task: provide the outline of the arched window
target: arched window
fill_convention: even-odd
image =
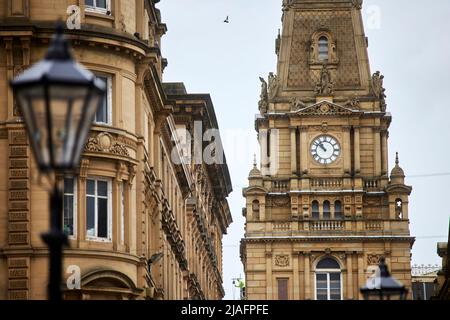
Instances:
[[[320,62],[324,62],[329,60],[329,42],[327,37],[326,36],[322,36],[319,38],[318,45],[318,59]]]
[[[331,218],[330,203],[327,199],[327,201],[324,201],[323,206],[323,219],[328,220],[332,219]]]
[[[259,221],[260,219],[260,205],[258,200],[254,200],[252,204],[253,219]]]
[[[401,199],[397,199],[395,202],[395,206],[396,216],[398,219],[403,219],[403,203]]]
[[[340,267],[336,260],[329,258],[324,258],[317,264],[316,269],[316,300],[342,300],[342,280]]]
[[[318,220],[320,219],[319,202],[317,201],[313,201],[312,204],[312,218],[316,220]]]
[[[336,220],[340,220],[343,219],[342,206],[342,205],[341,201],[337,200],[339,201],[335,201],[335,218]]]

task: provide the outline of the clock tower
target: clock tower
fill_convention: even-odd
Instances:
[[[259,166],[255,163],[249,175],[249,186],[242,191],[247,203],[243,213],[246,218],[245,236],[241,244],[241,258],[245,269],[248,299],[311,300],[356,300],[362,298],[359,291],[383,256],[393,276],[409,288],[411,287],[411,249],[414,241],[409,230],[408,201],[412,188],[405,184],[405,175],[399,164],[398,153],[395,167],[389,172],[388,157],[392,155],[388,147],[389,128],[392,118],[387,108],[383,77],[380,72],[371,73],[368,56],[368,41],[364,32],[361,12],[362,0],[283,0],[283,30],[276,40],[277,72],[269,74],[268,79],[261,78],[261,94],[256,125],[261,153]]]

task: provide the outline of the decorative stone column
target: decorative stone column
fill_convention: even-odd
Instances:
[[[355,126],[354,129],[354,158],[355,174],[357,174],[357,175],[361,173],[361,161],[360,142],[360,128],[359,126]]]
[[[374,129],[373,127],[374,145],[374,150],[375,170],[374,174],[376,178],[377,177],[381,176],[382,169],[381,166],[382,161],[381,158],[381,140],[380,129],[379,127],[375,127]]]
[[[308,152],[306,152],[308,149],[308,137],[307,135],[308,131],[308,127],[306,126],[301,126],[300,128],[299,126],[300,134],[300,174],[303,175],[307,175],[309,170],[308,163]]]
[[[305,291],[305,300],[311,300],[313,299],[311,281],[311,274],[310,265],[311,253],[309,252],[305,252],[303,253],[304,257],[304,275],[305,279],[304,283]]]
[[[266,258],[266,299],[269,300],[273,300],[273,290],[272,271],[272,256],[273,258],[272,252],[266,252],[265,256]]]
[[[291,172],[293,175],[297,175],[298,168],[297,167],[297,149],[296,132],[297,128],[296,127],[292,127],[290,128],[291,132]]]
[[[269,163],[270,161],[268,155],[268,130],[266,129],[260,129],[259,132],[259,139],[260,149],[261,155],[260,153],[261,165],[261,171],[263,175],[266,175],[268,171]]]
[[[8,263],[8,300],[28,300],[30,287],[30,253],[29,249],[31,245],[30,240],[31,219],[30,174],[30,168],[29,145],[26,131],[17,128],[17,130],[10,130],[8,135],[9,149],[8,208],[8,230],[7,241],[8,245],[6,254]]]
[[[353,253],[351,252],[346,252],[347,275],[347,298],[348,300],[352,300],[354,299],[353,278],[353,262],[352,257]]]
[[[364,286],[366,281],[365,282],[365,277],[364,258],[364,254],[363,252],[359,252],[357,253],[358,265],[358,288],[360,288]],[[359,294],[359,300],[362,300],[363,298],[360,292]]]
[[[382,166],[381,173],[383,176],[387,174],[388,172],[388,147],[387,149],[388,143],[389,132],[385,129],[384,128],[381,132],[381,140],[382,160]]]
[[[296,301],[300,300],[300,290],[299,271],[299,253],[297,252],[293,252],[292,256],[293,270],[293,297]]]
[[[343,143],[343,149],[344,169],[344,173],[346,174],[350,174],[351,172],[351,148],[350,133],[351,127],[347,126],[346,126],[344,127],[343,128],[343,136],[344,134]]]

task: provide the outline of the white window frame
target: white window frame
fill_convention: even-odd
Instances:
[[[88,241],[103,242],[112,242],[112,179],[101,177],[95,177],[91,176],[86,179],[86,200],[85,198],[86,206],[86,211],[85,215],[86,223],[86,238]],[[98,233],[97,227],[98,225],[98,199],[106,199],[102,196],[98,196],[98,182],[107,182],[107,208],[108,212],[107,213],[107,229],[108,227],[107,234],[108,234],[107,238],[104,238],[96,236]],[[89,236],[87,228],[87,201],[88,197],[94,198],[95,202],[94,224],[95,236]],[[89,179],[95,181],[95,194],[94,196],[87,194],[87,183]]]
[[[317,287],[317,275],[320,274],[326,274],[327,276],[327,301],[333,301],[331,300],[330,299],[331,292],[330,285],[330,275],[331,273],[340,275],[340,299],[342,302],[343,298],[343,282],[342,271],[339,269],[318,269],[320,270],[316,270],[314,277],[315,286],[314,291],[315,296],[315,300],[318,300],[317,296],[317,292],[318,288]]]
[[[112,109],[112,96],[113,92],[112,87],[112,75],[108,74],[100,73],[95,73],[96,78],[97,77],[104,78],[106,79],[107,92],[106,90],[106,98],[107,118],[108,118],[106,122],[101,121],[97,121],[97,119],[93,119],[95,124],[111,126],[113,121],[112,120],[112,114],[113,116]]]
[[[105,15],[109,12],[107,11],[111,12],[111,0],[105,0],[106,2],[106,10],[105,8],[97,7],[97,1],[99,0],[93,0],[93,6],[89,5],[88,6],[85,1],[85,5],[85,11],[91,12],[105,14]]]
[[[77,187],[77,178],[73,176],[65,176],[64,179],[73,179],[73,193],[67,193],[65,189],[63,191],[63,200],[66,195],[71,195],[73,198],[73,235],[68,235],[69,239],[73,239],[72,240],[77,238],[77,204],[78,200]],[[64,201],[63,203],[63,228],[64,226]]]

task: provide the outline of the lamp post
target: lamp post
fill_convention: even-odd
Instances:
[[[380,261],[379,266],[379,270],[377,270],[377,274],[369,279],[368,280],[365,286],[360,289],[360,291],[363,295],[365,300],[406,300],[407,295],[408,291],[406,287],[394,278],[391,276],[385,261],[384,256]]]
[[[27,131],[34,156],[40,171],[47,174],[59,175],[76,170],[80,164],[81,155],[97,110],[101,103],[106,91],[105,85],[90,72],[74,60],[70,52],[69,44],[63,33],[63,24],[59,22],[45,58],[11,81],[11,86]],[[62,300],[61,288],[62,270],[62,248],[69,243],[66,234],[62,231],[63,217],[63,192],[56,180],[50,198],[50,231],[42,236],[43,241],[47,244],[50,252],[50,264],[48,294],[49,300]]]

